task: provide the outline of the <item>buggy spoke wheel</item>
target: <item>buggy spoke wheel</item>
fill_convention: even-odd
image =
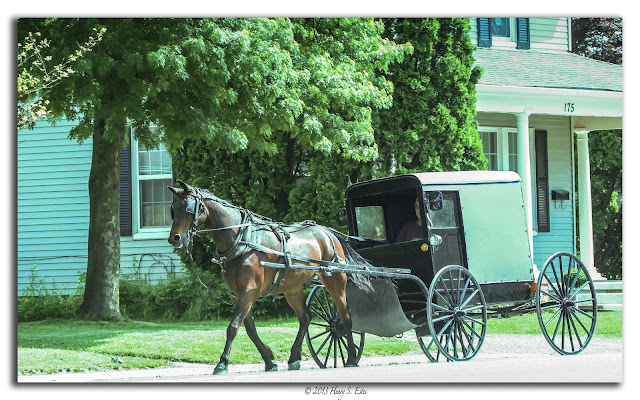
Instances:
[[[312,314],[312,320],[306,333],[306,340],[311,356],[320,368],[336,368],[340,365],[345,367],[348,356],[348,348],[346,332],[341,322],[337,308],[324,286],[318,285],[313,288],[306,301],[307,306]],[[352,331],[355,346],[356,362],[360,360],[364,349],[365,333],[356,331]]]
[[[438,362],[439,360],[440,353],[437,346],[435,346],[433,338],[429,336],[424,337],[420,336],[416,333],[417,339],[420,346],[423,351],[431,363],[432,362]]]
[[[594,334],[597,316],[597,310],[596,295],[593,282],[584,264],[573,254],[562,252],[553,255],[547,260],[538,278],[536,290],[536,311],[542,332],[549,345],[557,352],[561,354],[577,354],[586,348]]]
[[[433,361],[427,350],[433,345],[437,346],[438,354],[442,353],[449,361],[464,361],[473,358],[479,350],[486,334],[487,318],[486,302],[480,286],[468,270],[460,266],[447,266],[438,272],[432,281],[428,296],[427,315],[428,324],[432,339],[428,346],[424,346],[422,339],[418,338],[421,346],[429,359]]]

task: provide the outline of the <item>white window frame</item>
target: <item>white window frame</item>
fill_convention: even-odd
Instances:
[[[495,132],[497,137],[497,155],[498,171],[509,171],[509,155],[508,138],[509,134],[516,134],[516,145],[517,143],[517,128],[482,127],[478,127],[478,132],[490,133]],[[532,135],[533,129],[530,129],[530,135]],[[533,142],[530,136],[530,144]],[[516,163],[516,173],[517,171],[517,161]],[[517,154],[517,147],[516,149],[516,156]]]
[[[165,226],[143,227],[141,223],[141,198],[140,187],[141,181],[149,179],[173,179],[173,174],[165,174],[153,175],[152,178],[146,178],[139,176],[139,142],[132,137],[131,142],[131,179],[132,187],[131,191],[132,201],[132,231],[134,240],[149,239],[166,238],[170,230],[170,225]]]

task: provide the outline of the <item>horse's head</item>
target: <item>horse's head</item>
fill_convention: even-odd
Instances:
[[[195,219],[204,217],[199,211],[201,205],[200,200],[196,196],[196,190],[182,181],[176,180],[182,188],[167,187],[174,195],[174,199],[171,208],[171,214],[173,222],[168,240],[171,245],[177,248],[185,246],[188,242],[192,233],[191,231],[197,227],[197,221]]]

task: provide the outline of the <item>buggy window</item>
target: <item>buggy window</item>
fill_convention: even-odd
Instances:
[[[443,192],[443,205],[441,210],[429,210],[429,215],[434,228],[457,228],[458,226],[456,215],[456,209],[455,192]]]
[[[384,216],[384,211],[382,206],[364,206],[364,207],[355,207],[356,224],[359,236],[369,239],[380,240],[386,240],[386,234]]]

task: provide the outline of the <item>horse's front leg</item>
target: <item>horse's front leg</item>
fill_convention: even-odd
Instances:
[[[229,360],[232,343],[236,336],[239,328],[251,310],[251,306],[256,300],[255,296],[252,292],[256,291],[249,291],[241,294],[234,302],[236,306],[230,323],[226,331],[226,341],[224,349],[219,362],[215,368],[213,374],[227,373],[228,369]]]

